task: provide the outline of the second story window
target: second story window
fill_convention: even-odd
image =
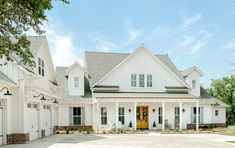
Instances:
[[[42,76],[44,76],[44,60],[43,60],[40,58],[38,58],[38,74]]]
[[[192,80],[192,89],[196,89],[196,80]]]
[[[135,74],[131,74],[131,87],[136,87],[137,83],[137,75]]]
[[[145,86],[144,82],[145,84],[144,75],[145,74],[139,74],[139,87],[144,87]]]
[[[147,76],[147,87],[152,87],[152,76],[153,75],[149,74]]]
[[[74,77],[74,87],[77,88],[79,87],[79,77]]]

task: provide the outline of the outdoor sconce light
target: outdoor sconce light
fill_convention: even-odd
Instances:
[[[129,113],[131,113],[131,109],[129,109]]]
[[[185,109],[182,109],[183,112],[185,112]]]
[[[0,91],[0,92],[4,90],[5,88],[7,91],[7,92],[3,94],[8,96],[12,95],[9,91],[9,89],[7,87],[3,87]]]
[[[58,102],[56,98],[54,96],[51,100],[55,99],[54,100],[53,103],[57,104]]]
[[[155,113],[155,109],[153,109],[154,114]]]
[[[39,100],[41,100],[45,101],[46,100],[44,96],[44,94],[40,94],[37,96],[33,96],[35,99],[35,97],[39,97],[41,96],[43,97]]]

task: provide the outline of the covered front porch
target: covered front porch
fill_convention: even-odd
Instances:
[[[93,112],[94,116],[93,121],[93,128],[98,131],[103,130],[110,130],[114,129],[116,130],[121,129],[125,130],[148,129],[152,130],[179,129],[177,130],[187,129],[187,125],[190,124],[190,125],[195,124],[196,129],[199,130],[199,123],[203,121],[203,116],[200,109],[199,99],[187,94],[178,94],[174,95],[172,94],[168,94],[164,96],[160,96],[156,94],[154,98],[148,96],[148,98],[142,96],[142,98],[138,97],[128,98],[122,93],[122,96],[126,97],[117,97],[118,94],[107,95],[107,92],[104,96],[99,93],[96,97],[93,107]]]

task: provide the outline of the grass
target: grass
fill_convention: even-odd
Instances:
[[[217,134],[224,135],[235,136],[235,126],[229,126],[226,128],[217,128],[205,129],[203,130],[201,129],[197,131],[195,130],[184,130],[180,131],[174,130],[170,130],[160,131],[160,133],[165,134]]]

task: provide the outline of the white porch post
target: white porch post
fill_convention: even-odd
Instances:
[[[183,108],[182,107],[183,103],[179,103],[180,108],[179,106],[179,108],[180,112],[179,110],[180,116],[180,122],[179,125],[180,123],[179,127],[181,131],[182,129],[182,116],[183,110],[182,112]]]
[[[164,132],[165,128],[165,102],[162,102],[162,129]]]
[[[99,108],[99,104],[97,101],[96,110],[97,117],[96,115],[97,119],[96,118],[97,130],[99,134],[99,128],[100,130],[99,126],[100,128],[100,117]]]
[[[137,104],[138,103],[134,102],[134,105],[133,116],[134,114],[133,121],[134,119],[133,124],[133,129],[136,130],[136,110]]]
[[[199,130],[199,104],[200,103],[196,102],[196,130]]]
[[[118,125],[119,121],[118,114],[118,109],[119,103],[117,101],[115,104],[116,112],[115,111],[116,116],[115,114],[116,120],[116,124],[115,122],[116,126],[114,127],[116,127],[116,131],[118,131]]]

